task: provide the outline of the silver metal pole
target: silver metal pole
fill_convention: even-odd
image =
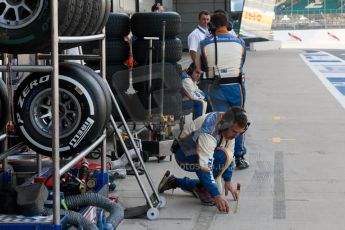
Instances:
[[[140,188],[150,208],[152,208],[154,207],[152,202],[147,192],[144,187],[144,186],[136,169],[134,163],[130,154],[129,153],[125,143],[124,142],[122,136],[121,138],[120,130],[119,130],[113,117],[111,115],[111,122],[114,128],[116,134],[120,141],[123,148],[125,152],[125,154],[134,172],[136,178],[138,182]],[[136,149],[137,149],[135,144],[134,146],[135,148],[134,148],[137,153]],[[122,116],[121,113],[120,116]],[[145,168],[144,171],[146,170]],[[125,122],[124,124],[126,124]],[[129,132],[128,134],[130,134]],[[141,158],[140,156],[139,158]]]
[[[153,49],[153,42],[151,38],[149,41],[149,91],[148,108],[148,119],[149,125],[151,125],[152,111],[151,112],[152,102],[152,94],[151,90],[152,86],[152,71],[153,53],[152,55]],[[151,128],[148,133],[149,137],[149,141],[153,140],[152,139],[152,135]]]
[[[116,111],[117,111],[128,135],[132,145],[135,147],[135,152],[144,170],[144,173],[154,194],[155,194],[157,201],[159,201],[159,197],[158,192],[154,184],[153,183],[151,176],[146,172],[148,172],[140,153],[136,147],[138,147],[128,126],[125,119],[124,118],[119,106],[113,93],[112,92],[108,82],[106,82],[106,84],[111,95],[114,106],[115,104]],[[127,159],[129,156],[126,145],[125,147],[122,138],[119,136],[120,134],[118,130],[117,135],[118,135],[121,142],[126,153]],[[115,122],[111,115],[111,121],[114,128],[116,132],[117,127]],[[142,190],[146,199],[146,192],[144,188],[142,186]],[[141,187],[141,181],[138,174],[137,179]],[[129,160],[129,162],[131,162],[131,158],[127,160]],[[134,165],[131,164],[132,169]]]
[[[53,183],[54,181],[53,190],[53,219],[54,225],[60,225],[60,183],[59,171],[60,167],[59,156],[60,155],[59,150],[59,80],[58,78],[59,74],[58,51],[58,40],[59,42],[58,33],[58,0],[51,0],[51,44],[52,48],[51,53],[53,70],[52,73],[51,85],[52,89],[52,103],[53,123],[52,148],[53,170]]]
[[[36,154],[37,169],[37,173],[39,177],[40,176],[42,172],[42,155],[41,155],[37,153]]]
[[[106,42],[104,37],[100,42],[101,52],[101,75],[104,81],[105,80],[106,82]],[[101,169],[103,173],[105,173],[107,172],[106,163],[106,148],[107,144],[106,143],[106,138],[103,139],[101,150]],[[104,27],[102,31],[105,36],[106,31]],[[105,129],[103,134],[106,135],[106,131]]]
[[[151,38],[149,41],[149,96],[148,107],[148,111],[149,119],[151,119],[151,100],[152,96],[151,92],[152,84],[152,68],[153,56],[152,51],[153,53],[153,42]]]
[[[99,60],[102,58],[98,55],[87,54],[73,55],[68,55],[60,54],[59,56],[59,60]],[[51,59],[51,55],[49,54],[39,54],[38,57],[40,59]]]
[[[1,135],[0,136],[0,141],[2,141],[6,139],[7,135],[8,134],[3,134]]]
[[[4,70],[7,72],[4,72],[3,80],[7,83],[9,82],[7,81],[11,81],[11,71],[8,71]],[[3,61],[4,65],[6,65],[10,63],[11,61],[8,54],[4,54]],[[8,148],[8,137],[6,134],[5,140],[4,138],[2,150],[7,150]],[[3,158],[2,166],[5,171],[7,168],[8,161],[7,158]],[[11,94],[12,94],[12,92],[8,92]],[[14,102],[9,102],[12,103]],[[7,69],[7,66],[6,67]]]
[[[52,72],[52,67],[50,66],[32,66],[26,65],[28,66],[22,65],[24,66],[12,66],[11,69],[12,71],[19,72]],[[7,66],[0,66],[0,71],[5,71],[7,70]]]
[[[88,147],[81,152],[65,165],[59,170],[59,174],[60,176],[64,174],[65,173],[77,163],[81,160],[94,149],[107,137],[104,134],[94,142]]]
[[[19,149],[25,146],[25,144],[21,142],[21,143],[16,144],[16,145],[2,153],[0,156],[0,160],[2,160],[18,152]]]
[[[39,177],[42,173],[42,155],[38,154],[39,153],[36,153],[36,157],[37,169],[37,174]],[[42,61],[42,60],[39,59],[39,54],[36,53],[35,56],[35,65],[39,66]]]
[[[161,72],[162,83],[161,84],[161,92],[160,96],[161,98],[161,102],[160,111],[161,109],[160,115],[163,116],[164,110],[164,90],[165,72],[165,37],[166,21],[163,21],[162,24],[162,32],[163,30],[162,37],[162,51]]]
[[[96,34],[98,35],[81,36],[62,36],[58,38],[58,40],[60,43],[64,43],[85,42],[99,40],[104,38],[106,36],[103,34]]]

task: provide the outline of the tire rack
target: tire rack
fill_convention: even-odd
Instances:
[[[12,66],[10,70],[18,72],[52,72],[52,80],[51,84],[52,90],[52,109],[53,125],[52,146],[53,176],[53,225],[51,229],[61,229],[60,210],[60,177],[102,142],[101,167],[103,175],[103,180],[107,182],[106,175],[106,139],[105,130],[101,137],[67,164],[60,169],[59,136],[59,122],[59,78],[59,58],[64,59],[100,59],[97,55],[67,55],[59,55],[59,43],[69,43],[84,42],[100,40],[101,44],[100,51],[101,59],[101,75],[106,84],[111,95],[112,101],[119,115],[131,142],[132,146],[137,146],[113,93],[106,79],[106,54],[105,29],[104,27],[101,34],[86,36],[58,36],[58,0],[51,0],[51,39],[51,66]],[[130,155],[126,145],[120,134],[120,129],[111,115],[111,123],[114,128],[115,132],[119,139],[134,173],[140,188],[148,205],[147,217],[150,219],[157,219],[159,215],[158,208],[163,208],[166,204],[165,198],[158,195],[158,192],[154,185],[151,177],[148,173],[140,153],[136,147],[135,150],[137,156],[144,170],[145,175],[153,192],[152,196],[149,196],[141,180],[138,172]],[[8,71],[8,66],[6,61],[0,68],[0,72],[4,72]],[[37,156],[38,168],[39,173],[41,170],[41,156]],[[5,158],[15,152],[10,149],[0,160]],[[1,134],[0,140],[6,140],[6,134]],[[8,227],[13,230],[14,225]],[[3,58],[6,59],[6,54],[3,54]]]
[[[61,229],[60,210],[60,176],[65,173],[102,142],[101,167],[103,175],[103,185],[107,183],[106,166],[106,135],[104,134],[99,138],[96,141],[67,164],[60,169],[59,136],[59,77],[59,56],[58,51],[59,43],[67,43],[84,42],[97,40],[101,40],[101,75],[104,80],[106,75],[105,70],[105,30],[104,28],[101,34],[86,36],[76,36],[72,37],[66,36],[58,36],[58,0],[51,0],[51,38],[52,38],[51,45],[51,58],[52,66],[8,66],[6,61],[1,67],[0,65],[0,72],[7,72],[9,67],[10,67],[12,71],[21,72],[52,72],[52,80],[51,84],[52,90],[52,113],[53,121],[52,150],[53,172],[53,221],[52,225],[44,229]],[[21,228],[21,224],[12,224],[10,225],[1,226],[1,229],[6,229],[6,226],[10,229]],[[4,153],[0,160],[4,159],[15,152],[10,149]],[[41,155],[38,158],[38,171],[40,171],[41,165]],[[6,140],[6,134],[2,134],[0,137],[0,141]],[[3,54],[3,59],[6,59],[6,54]]]

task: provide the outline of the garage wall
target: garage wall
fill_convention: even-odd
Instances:
[[[135,5],[136,0],[112,0],[113,4],[113,10],[117,12],[134,13],[136,8]],[[139,11],[142,12],[151,12],[151,9],[152,5],[157,1],[153,0],[139,0]],[[166,11],[172,11],[173,9],[173,0],[162,0],[159,2],[162,2],[165,7]]]
[[[225,9],[226,5],[226,1],[230,1],[228,0],[212,0],[214,1],[206,0],[173,0],[173,6],[174,10],[180,14],[182,18],[182,32],[179,36],[183,43],[183,48],[186,49],[188,48],[187,39],[189,33],[194,30],[197,24],[198,18],[198,13],[203,10],[208,10],[211,14],[214,10],[219,9]]]
[[[139,0],[139,11],[142,12],[151,12],[151,8],[152,6],[155,2],[155,0]]]
[[[134,13],[135,11],[135,0],[112,0],[113,7],[113,11],[117,12]]]
[[[166,11],[175,11],[173,5],[173,0],[162,0],[162,2]]]

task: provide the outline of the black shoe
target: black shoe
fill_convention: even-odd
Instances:
[[[235,157],[236,170],[237,169],[244,169],[248,168],[250,164],[249,163],[244,157]]]
[[[170,171],[168,169],[164,175],[159,184],[158,188],[158,192],[161,193],[162,193],[167,190],[174,189],[177,187],[176,182],[176,177],[175,179],[174,175],[170,175]]]

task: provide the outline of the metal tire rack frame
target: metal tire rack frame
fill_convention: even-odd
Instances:
[[[51,2],[51,54],[51,66],[12,66],[11,70],[18,72],[52,72],[52,78],[51,84],[52,90],[52,115],[53,121],[52,150],[53,172],[53,225],[59,230],[61,226],[60,213],[60,176],[67,172],[71,168],[95,148],[102,143],[101,166],[102,173],[106,174],[107,170],[106,165],[106,136],[105,132],[96,141],[67,164],[60,169],[59,135],[59,58],[64,59],[78,60],[89,59],[101,59],[101,75],[106,84],[111,95],[112,101],[119,115],[131,142],[135,149],[136,154],[144,170],[145,175],[153,192],[152,196],[149,196],[141,180],[138,172],[131,157],[128,149],[123,139],[120,134],[120,130],[112,116],[110,117],[111,123],[121,143],[142,192],[149,208],[147,212],[148,219],[154,219],[158,218],[159,214],[158,208],[163,208],[166,204],[165,198],[158,195],[158,192],[153,183],[151,176],[149,175],[136,143],[117,102],[106,79],[106,54],[105,29],[104,27],[101,34],[86,36],[58,36],[58,0],[50,0]],[[100,57],[96,55],[59,55],[59,43],[69,43],[95,41],[93,40],[100,40]],[[6,163],[6,157],[14,153],[13,147],[0,157],[0,160],[4,160],[4,167]],[[41,155],[38,154],[37,158],[38,168],[38,173],[40,173],[42,164],[41,161]],[[5,72],[9,69],[7,65],[0,65],[0,72]],[[0,134],[0,141],[5,141],[7,138],[7,134]],[[3,59],[6,60],[6,54],[3,54]],[[17,148],[23,145],[22,143],[17,145]],[[6,62],[2,64],[7,64]]]

